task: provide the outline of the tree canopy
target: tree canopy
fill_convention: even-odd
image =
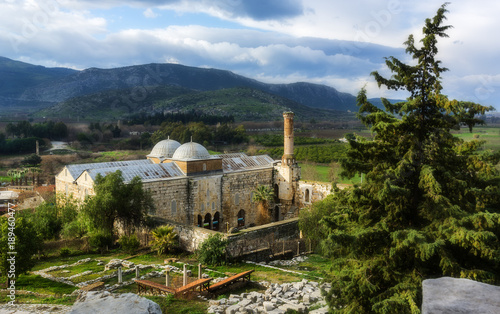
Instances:
[[[88,229],[91,233],[102,232],[112,233],[115,221],[121,223],[126,231],[130,232],[133,228],[142,224],[147,214],[153,207],[152,199],[149,193],[143,189],[142,182],[139,177],[135,177],[129,182],[125,184],[121,171],[117,170],[116,172],[107,174],[106,176],[97,175],[95,181],[95,195],[87,198],[81,210],[88,225]]]
[[[369,103],[364,89],[358,93],[359,119],[374,133],[371,139],[362,138],[350,139],[347,156],[342,162],[344,176],[352,177],[356,173],[366,173],[366,180],[362,185],[336,192],[319,205],[317,210],[325,214],[311,236],[320,241],[324,253],[332,257],[332,289],[328,292],[327,301],[332,309],[348,312],[418,313],[421,300],[421,283],[423,279],[444,276],[467,278],[489,283],[500,283],[500,218],[498,173],[494,166],[499,162],[498,154],[476,152],[483,142],[477,141],[465,142],[450,133],[465,124],[470,128],[481,122],[475,115],[485,113],[489,108],[476,104],[451,100],[441,93],[441,74],[446,70],[436,58],[438,52],[437,43],[439,38],[447,37],[446,31],[451,27],[444,24],[447,4],[439,8],[435,16],[425,21],[421,45],[417,46],[411,34],[405,43],[406,51],[415,61],[408,65],[394,57],[386,58],[386,64],[393,75],[388,79],[376,72],[372,73],[378,85],[394,90],[404,89],[410,93],[407,101],[392,104],[382,98],[385,110],[380,109]],[[317,214],[307,214],[301,226],[313,226],[307,219],[317,219]]]

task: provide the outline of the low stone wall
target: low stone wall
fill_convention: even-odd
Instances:
[[[286,243],[285,246],[290,242],[295,243],[300,237],[300,232],[298,226],[299,217],[287,220],[273,223],[261,226],[245,229],[235,234],[226,235],[229,242],[227,249],[229,257],[234,257],[247,256],[252,252],[258,253],[264,249],[269,249],[269,255],[273,254],[273,248],[277,244],[282,243]],[[262,254],[258,254],[257,259],[262,260]],[[289,250],[288,246],[285,250]]]
[[[244,229],[234,234],[229,234],[221,233],[229,242],[227,249],[229,258],[244,257],[251,260],[268,260],[270,255],[283,251],[303,252],[306,251],[306,243],[298,242],[300,239],[300,232],[298,226],[298,217],[284,221],[276,222],[261,226]],[[198,249],[199,245],[211,235],[215,235],[219,232],[197,227],[171,223],[175,228],[179,236],[179,243],[182,248],[187,251],[194,252]]]

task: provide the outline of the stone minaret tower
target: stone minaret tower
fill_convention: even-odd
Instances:
[[[282,157],[282,165],[291,165],[295,163],[294,155],[294,129],[293,122],[294,112],[283,112],[284,122],[284,153]]]
[[[280,164],[275,167],[276,172],[274,185],[281,205],[280,212],[280,219],[292,218],[298,214],[298,201],[298,182],[300,178],[300,169],[295,160],[294,155],[294,131],[293,124],[294,112],[283,112],[284,122],[284,153]]]

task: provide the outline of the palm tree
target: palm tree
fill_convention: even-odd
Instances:
[[[268,209],[268,202],[273,199],[273,193],[270,187],[262,185],[259,185],[254,191],[252,199],[253,202],[258,203],[258,211],[257,224],[262,225],[271,222],[271,218]]]
[[[177,238],[178,238],[173,226],[167,225],[156,228],[152,231],[153,239],[150,244],[157,252],[158,256],[165,254],[174,248],[177,244]]]

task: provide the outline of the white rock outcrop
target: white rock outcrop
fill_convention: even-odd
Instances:
[[[479,313],[488,314],[500,313],[500,287],[486,284],[467,279],[445,277],[435,279],[428,279],[423,281],[422,285],[423,292],[422,313],[426,314]]]
[[[156,303],[148,299],[144,298],[132,293],[119,294],[115,294],[105,291],[101,292],[98,291],[94,292],[89,292],[81,295],[75,303],[69,313],[74,314],[102,313],[113,314],[122,314],[126,313],[143,314],[161,314],[162,312],[160,306]]]

